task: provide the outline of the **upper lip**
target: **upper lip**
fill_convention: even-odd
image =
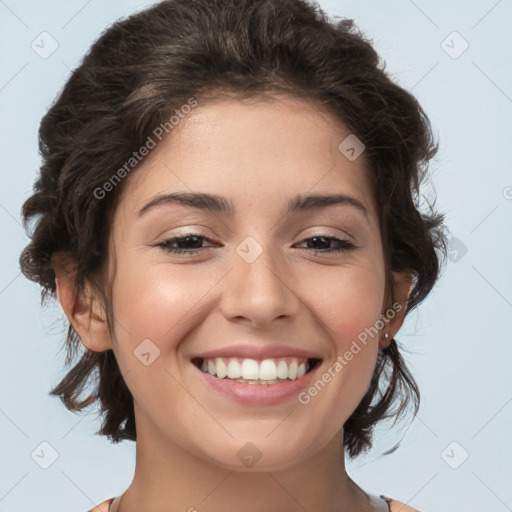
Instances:
[[[281,344],[264,345],[244,344],[236,344],[200,353],[192,357],[192,359],[197,358],[207,359],[219,357],[247,358],[259,360],[283,357],[302,357],[310,359],[322,359],[319,355],[315,353],[290,346]]]

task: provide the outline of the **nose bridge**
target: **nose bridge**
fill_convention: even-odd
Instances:
[[[259,325],[265,325],[282,316],[292,316],[297,308],[298,300],[288,280],[283,260],[278,251],[272,248],[268,236],[262,244],[252,237],[248,237],[238,245],[232,255],[233,267],[230,273],[223,296],[222,307],[224,315],[228,318],[243,317]]]

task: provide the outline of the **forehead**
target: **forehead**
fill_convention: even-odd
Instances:
[[[309,193],[343,193],[358,198],[373,215],[375,210],[366,161],[363,153],[354,160],[348,159],[338,146],[351,134],[345,125],[317,102],[286,96],[245,100],[234,98],[201,102],[174,127],[139,166],[126,184],[120,206],[132,212],[139,211],[154,195],[174,192],[206,192],[232,199],[238,210],[263,208],[269,214],[275,207],[280,209],[288,197]]]

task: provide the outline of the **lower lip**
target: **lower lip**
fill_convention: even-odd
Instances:
[[[237,402],[247,405],[270,405],[282,403],[296,397],[301,391],[309,386],[320,365],[317,363],[314,369],[300,378],[284,383],[267,385],[253,384],[245,384],[227,379],[220,379],[205,372],[193,365],[202,375],[205,383],[216,392]]]

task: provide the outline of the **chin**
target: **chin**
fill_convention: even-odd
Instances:
[[[212,463],[229,471],[249,473],[269,472],[273,472],[286,470],[295,465],[305,458],[304,445],[298,446],[280,442],[276,443],[275,439],[269,439],[264,436],[260,439],[247,440],[240,442],[232,442],[222,450],[216,450],[214,454],[209,450],[204,454]],[[217,443],[216,448],[220,448]]]

